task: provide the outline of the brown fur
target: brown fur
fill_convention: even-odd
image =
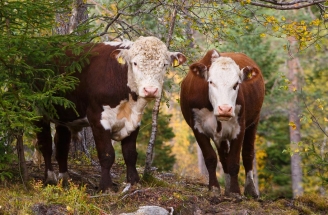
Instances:
[[[119,47],[102,44],[87,45],[84,52],[90,52],[90,64],[83,67],[82,71],[74,74],[80,81],[75,90],[65,95],[66,98],[75,103],[77,113],[72,109],[66,109],[62,107],[57,107],[58,118],[53,120],[56,122],[56,133],[55,137],[56,151],[56,157],[59,167],[59,172],[63,173],[67,172],[67,161],[70,141],[72,136],[71,130],[77,131],[87,125],[82,123],[70,129],[64,125],[68,123],[88,116],[88,120],[93,132],[99,159],[102,170],[100,185],[99,189],[104,190],[113,186],[110,174],[110,169],[114,161],[115,155],[111,140],[111,131],[104,129],[100,122],[103,106],[108,105],[112,108],[116,107],[122,100],[128,100],[131,96],[133,100],[137,100],[137,96],[127,85],[127,66],[123,66],[117,62],[117,60],[110,57],[111,52]],[[135,167],[137,156],[135,145],[138,129],[130,134],[131,135],[122,140],[122,148],[123,154],[127,167],[127,181],[132,184],[139,181],[139,176]],[[45,160],[45,178],[47,178],[47,171],[54,171],[51,163],[52,145],[52,141],[50,129],[50,122],[54,119],[44,118],[35,124],[43,130],[37,133],[39,147]],[[72,58],[72,54],[68,52],[67,55]],[[51,181],[48,183],[56,183]]]

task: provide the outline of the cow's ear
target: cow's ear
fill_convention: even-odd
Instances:
[[[125,60],[126,61],[123,56],[124,56],[125,49],[115,49],[110,55],[111,59],[112,58],[118,59],[116,60],[121,64],[125,64]]]
[[[181,54],[183,53],[177,52],[172,52],[170,53],[171,63],[173,67],[176,67],[182,64],[186,61],[186,59],[185,55]]]
[[[200,63],[195,63],[189,66],[190,70],[191,71],[196,75],[207,80],[207,68],[204,64]]]
[[[242,77],[241,76],[242,81],[251,79],[255,77],[258,73],[257,69],[251,66],[248,66],[244,67],[241,71],[243,72],[241,73]]]

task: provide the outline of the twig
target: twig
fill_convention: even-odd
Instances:
[[[148,188],[144,190],[137,190],[130,194],[127,194],[125,195],[120,199],[117,201],[121,201],[128,197],[135,195],[135,194],[145,192],[151,189],[152,188]]]
[[[271,4],[260,3],[252,1],[249,4],[256,6],[280,10],[292,10],[299,9],[307,7],[321,3],[326,2],[326,0],[322,0],[314,1],[310,3],[305,4],[301,4],[301,3],[308,2],[303,0],[290,2],[291,3],[280,3],[275,1],[271,1],[265,0],[262,2],[266,2]],[[293,6],[288,6],[291,5]]]
[[[324,135],[328,137],[328,135],[325,131],[321,126],[317,119],[314,115],[309,109],[307,104],[306,103],[302,89],[301,87],[301,93],[303,102],[306,108],[306,109],[311,116],[311,119],[317,126],[322,132]]]

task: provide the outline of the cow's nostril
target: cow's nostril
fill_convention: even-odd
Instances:
[[[145,96],[151,97],[156,96],[156,94],[158,90],[158,88],[154,87],[145,87],[144,90]]]

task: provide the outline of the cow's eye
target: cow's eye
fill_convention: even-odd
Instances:
[[[233,88],[235,91],[239,83],[237,82],[233,87]]]
[[[164,68],[165,67],[169,64],[164,64]]]
[[[212,81],[208,81],[209,85],[210,84],[214,83]]]
[[[138,63],[134,62],[134,65],[137,66],[137,64]]]

